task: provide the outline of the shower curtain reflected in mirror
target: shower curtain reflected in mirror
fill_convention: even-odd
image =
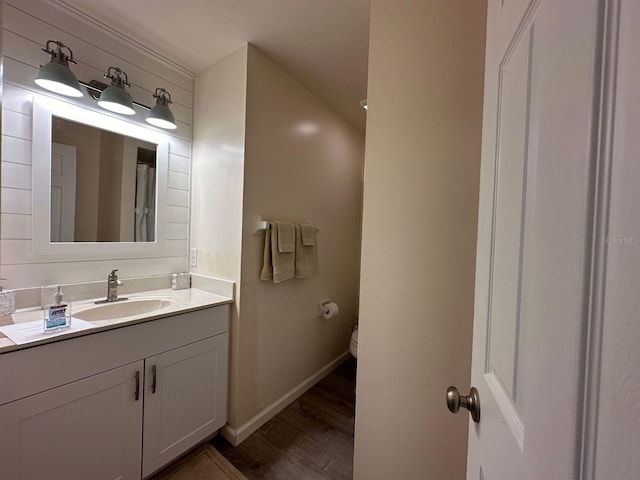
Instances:
[[[155,239],[155,187],[156,169],[146,164],[141,163],[137,165],[136,186],[135,225],[135,242],[153,242]]]

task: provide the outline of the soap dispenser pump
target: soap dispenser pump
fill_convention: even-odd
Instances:
[[[56,292],[53,294],[51,303],[44,308],[44,331],[47,332],[57,331],[71,326],[71,317],[70,306],[64,302],[64,296],[60,286],[58,286]]]

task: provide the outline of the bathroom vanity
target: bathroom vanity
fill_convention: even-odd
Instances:
[[[3,41],[2,221],[1,266],[6,288],[23,290],[14,323],[42,320],[40,285],[64,284],[65,302],[82,298],[86,304],[72,303],[72,316],[91,323],[91,328],[18,345],[0,334],[0,480],[42,479],[88,480],[145,478],[220,428],[226,422],[229,306],[233,299],[196,289],[170,292],[168,274],[185,270],[188,264],[190,223],[193,75],[175,71],[162,62],[42,0],[16,0],[3,3]],[[82,97],[70,98],[48,92],[33,83],[40,65],[46,60],[39,48],[42,38],[71,42],[79,61],[77,74],[85,81],[103,80],[103,69],[116,65],[133,74],[132,98],[144,104],[153,101],[149,93],[162,85],[171,85],[178,129],[168,132],[145,123],[146,109],[136,107],[136,114],[125,117],[101,109],[87,90]],[[156,300],[137,298],[135,314],[123,301],[97,309],[90,299],[104,293],[103,279],[112,268],[119,268],[126,278],[123,295],[131,298],[157,296]],[[144,213],[147,236],[136,234],[136,210]],[[153,288],[132,287],[133,279],[150,279]],[[138,181],[138,171],[143,165],[147,168],[147,182]],[[71,284],[84,296],[74,295]],[[146,195],[139,187],[146,182]],[[99,282],[100,293],[92,291]],[[139,312],[152,305],[153,311]]]
[[[96,328],[76,333],[72,338],[58,337],[33,345],[14,345],[5,337],[0,344],[0,478],[13,480],[30,479],[124,479],[144,479],[226,424],[228,359],[229,298],[194,290],[165,293],[178,299],[169,307],[153,313],[93,322]]]

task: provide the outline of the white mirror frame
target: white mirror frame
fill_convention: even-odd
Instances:
[[[166,226],[166,208],[168,173],[169,143],[165,135],[143,126],[79,106],[48,97],[36,95],[33,102],[32,173],[32,214],[33,223],[32,246],[34,255],[53,256],[60,260],[132,258],[153,257],[163,254],[165,248]],[[51,178],[52,120],[54,116],[157,144],[156,159],[157,185],[156,216],[156,236],[154,242],[67,242],[51,243],[50,238],[50,223],[51,201],[50,186]]]

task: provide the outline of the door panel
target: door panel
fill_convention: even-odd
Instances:
[[[527,25],[507,53],[500,66],[498,93],[498,115],[496,131],[497,150],[495,171],[494,206],[490,311],[488,320],[490,333],[486,373],[493,373],[506,396],[516,401],[519,353],[521,269],[523,254],[527,177],[530,100],[531,60],[534,42],[533,35],[533,25]]]
[[[50,238],[51,242],[73,242],[75,229],[75,205],[76,183],[76,147],[52,142],[51,169],[51,199]]]
[[[142,418],[142,398],[134,399],[134,379],[136,371],[141,373],[142,362],[137,362],[0,406],[0,424],[5,432],[0,438],[0,478],[16,480],[58,480],[81,479],[104,480],[131,480],[140,479]]]
[[[577,426],[582,323],[585,301],[585,263],[588,245],[592,123],[598,14],[597,0],[533,0],[529,2],[490,0],[488,14],[482,161],[477,259],[472,384],[479,389],[482,412],[480,424],[471,424],[469,442],[468,479],[570,479],[577,453]]]
[[[147,476],[220,428],[226,423],[227,389],[226,376],[228,361],[228,334],[225,333],[146,359],[144,428],[143,477]]]

